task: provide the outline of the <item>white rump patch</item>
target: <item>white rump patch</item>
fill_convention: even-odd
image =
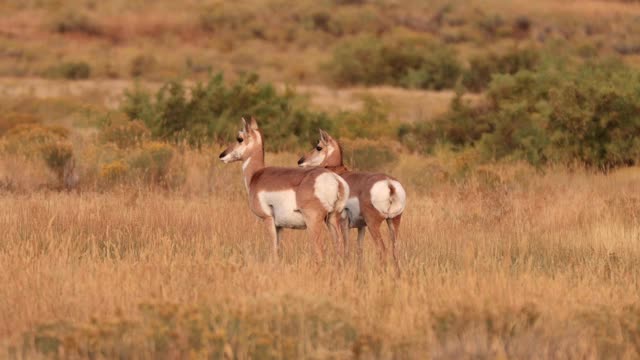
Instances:
[[[297,206],[295,191],[293,190],[284,190],[282,191],[274,191],[272,192],[262,191],[257,194],[261,209],[267,214],[273,216],[276,226],[287,228],[302,229],[307,228],[303,217]]]
[[[402,213],[406,204],[406,193],[400,182],[393,180],[382,180],[375,183],[372,187],[370,191],[372,205],[384,216],[387,218],[394,218]],[[394,194],[392,196],[390,186],[393,186],[394,190]]]
[[[319,200],[325,209],[329,212],[334,211],[337,202],[339,198],[339,183],[338,176],[333,173],[327,172],[320,175],[315,179],[314,188],[314,193],[315,197]]]

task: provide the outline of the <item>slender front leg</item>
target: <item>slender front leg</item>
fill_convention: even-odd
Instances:
[[[264,219],[265,225],[269,233],[272,243],[272,260],[277,261],[279,258],[279,252],[278,252],[280,240],[281,229],[275,225],[275,221],[272,217],[268,217]]]
[[[387,253],[383,238],[382,237],[380,231],[380,226],[384,220],[378,216],[374,214],[365,212],[364,215],[365,221],[375,244],[377,245],[380,261],[383,266],[387,259]]]

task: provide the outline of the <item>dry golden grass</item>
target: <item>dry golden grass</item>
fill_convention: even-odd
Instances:
[[[406,122],[423,121],[429,121],[445,113],[450,107],[451,100],[455,97],[455,91],[431,91],[406,89],[383,86],[363,88],[346,88],[334,89],[324,86],[307,86],[302,85],[294,87],[296,91],[310,97],[310,105],[327,112],[361,110],[364,96],[371,96],[381,101],[389,110],[389,116],[392,121]],[[481,96],[473,94],[464,94],[464,100],[477,101]]]
[[[639,357],[639,306],[640,226],[639,169],[628,169],[607,176],[551,170],[545,174],[518,176],[514,168],[500,167],[479,171],[465,184],[438,182],[427,190],[409,187],[410,200],[403,222],[399,252],[403,273],[399,279],[380,267],[368,235],[365,241],[365,258],[360,268],[353,259],[343,266],[330,262],[317,269],[304,231],[289,231],[283,241],[283,259],[278,265],[269,262],[269,243],[262,225],[249,212],[239,178],[239,166],[214,165],[208,173],[201,171],[200,178],[206,177],[210,188],[187,191],[170,192],[128,188],[101,193],[5,192],[0,197],[0,270],[0,345],[16,357],[36,357],[36,351],[57,351],[66,356],[90,357],[90,349],[105,357],[168,358],[201,357],[204,353],[241,357],[297,357],[434,358],[552,358]],[[292,154],[270,157],[273,163],[287,163],[295,158]]]

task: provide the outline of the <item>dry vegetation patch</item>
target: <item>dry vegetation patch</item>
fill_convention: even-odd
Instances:
[[[36,193],[21,195],[4,192],[0,200],[0,225],[5,231],[1,245],[0,332],[8,351],[29,356],[35,353],[116,356],[182,357],[191,354],[232,353],[239,357],[339,356],[412,357],[427,353],[444,359],[465,356],[551,357],[582,356],[637,356],[633,341],[639,336],[633,321],[638,315],[638,268],[640,261],[637,185],[638,169],[606,176],[556,171],[522,180],[500,172],[488,183],[484,174],[465,184],[432,187],[427,195],[413,195],[405,217],[399,256],[404,272],[399,279],[378,266],[375,252],[367,237],[365,259],[360,269],[353,260],[343,266],[330,262],[316,269],[304,232],[286,232],[282,263],[270,264],[268,239],[248,210],[240,184],[231,176],[234,192],[221,185],[211,195],[170,193],[163,195],[129,187],[105,193]]]

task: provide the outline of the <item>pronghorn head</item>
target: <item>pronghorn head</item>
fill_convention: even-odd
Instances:
[[[342,151],[338,142],[331,137],[326,131],[320,129],[320,138],[314,149],[300,158],[297,164],[301,167],[324,166],[338,166],[342,165]]]
[[[258,152],[262,153],[263,149],[262,138],[261,134],[258,129],[258,125],[256,120],[253,116],[248,122],[243,116],[242,121],[242,127],[238,134],[236,141],[225,149],[218,157],[225,163],[249,159],[254,154]]]

